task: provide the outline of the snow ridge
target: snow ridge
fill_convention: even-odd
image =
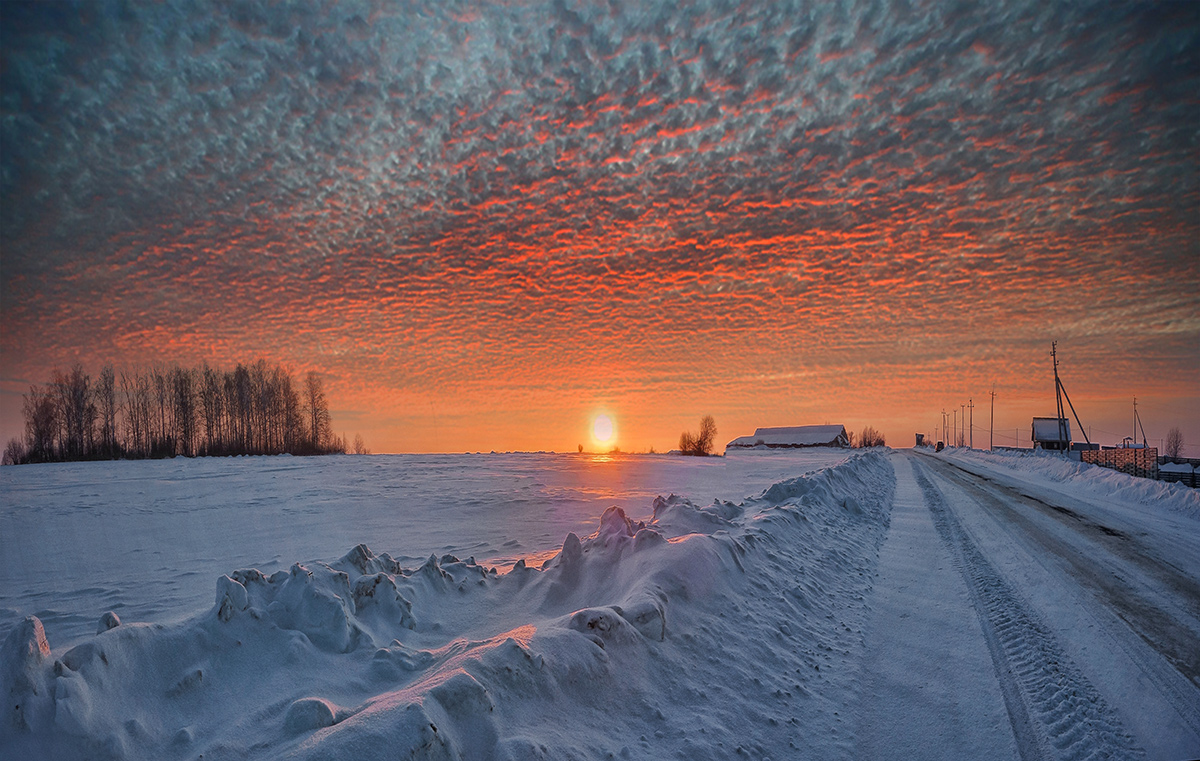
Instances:
[[[1171,512],[1200,521],[1200,491],[1182,484],[1157,481],[1138,477],[1096,465],[1074,461],[1059,454],[1040,450],[1018,451],[949,450],[942,457],[966,464],[978,464],[1035,476],[1059,487],[1066,487],[1069,493]]]
[[[841,716],[854,701],[867,597],[891,502],[895,476],[886,456],[872,452],[769,488],[758,498],[700,506],[674,495],[655,500],[650,521],[635,521],[618,508],[608,508],[592,536],[567,535],[559,552],[536,570],[521,561],[507,574],[447,554],[412,569],[361,544],[333,563],[299,563],[269,576],[248,568],[219,577],[211,610],[171,626],[130,623],[105,616],[95,637],[63,653],[53,653],[36,617],[11,629],[1,649],[0,691],[17,707],[16,718],[0,723],[0,757],[176,759],[404,757],[420,759],[657,758],[824,758],[848,754],[850,733]]]
[[[1062,649],[1051,632],[974,545],[936,485],[927,476],[923,465],[913,462],[914,475],[923,492],[937,530],[965,580],[995,666],[1019,752],[1023,759],[1046,758],[1080,759],[1131,758],[1144,756],[1115,714]]]

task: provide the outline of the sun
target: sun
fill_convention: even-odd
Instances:
[[[607,414],[599,414],[594,418],[593,425],[593,437],[598,444],[602,445],[606,445],[613,441],[615,434],[615,428],[612,420]]]

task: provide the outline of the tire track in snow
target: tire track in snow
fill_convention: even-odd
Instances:
[[[1165,559],[1159,558],[1134,536],[1106,527],[1059,505],[1052,504],[965,469],[957,463],[938,460],[937,466],[947,466],[937,475],[972,493],[973,499],[1037,544],[1045,554],[1062,562],[1064,570],[1104,608],[1108,616],[1093,614],[1093,619],[1140,669],[1141,674],[1169,701],[1177,716],[1194,733],[1200,737],[1200,703],[1196,699],[1195,685],[1200,685],[1200,646],[1195,633],[1195,614],[1200,604],[1200,585]],[[1100,545],[1074,545],[1040,527],[1016,507],[1019,503],[1061,522],[1086,540]],[[1165,591],[1170,602],[1163,604]],[[1147,577],[1138,581],[1139,572]]]
[[[1063,560],[1072,576],[1091,591],[1119,618],[1191,683],[1200,685],[1200,644],[1195,633],[1195,622],[1200,614],[1200,583],[1165,560],[1159,560],[1135,538],[1092,521],[1070,510],[993,482],[986,489],[974,479],[989,479],[975,475],[953,463],[946,463],[954,467],[942,475],[1002,512],[1047,552]],[[1064,524],[1114,556],[1109,558],[1089,547],[1085,550],[1070,546],[1059,538],[1038,528],[1031,520],[1014,507],[1018,501]],[[1161,595],[1142,594],[1136,577],[1140,571]],[[1193,729],[1200,733],[1200,709],[1196,709],[1189,718]],[[1171,604],[1163,605],[1161,591],[1168,591]],[[1130,575],[1120,568],[1122,562],[1132,566]],[[1000,491],[1001,497],[988,490]]]
[[[921,465],[913,462],[914,475],[925,496],[936,529],[947,546],[966,583],[992,657],[1021,759],[1059,758],[1081,759],[1144,756],[1095,688],[1084,677],[1053,636],[977,548]]]

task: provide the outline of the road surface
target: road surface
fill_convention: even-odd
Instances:
[[[983,758],[1113,758],[1192,759],[1200,757],[1200,532],[1194,522],[1167,523],[1139,520],[1136,512],[1050,490],[939,455],[899,451],[892,455],[897,481],[889,533],[881,552],[872,603],[872,618],[864,634],[868,656],[863,675],[863,703],[859,711],[858,752],[862,757]]]

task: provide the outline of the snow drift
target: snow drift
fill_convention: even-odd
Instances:
[[[1194,519],[1200,519],[1200,491],[1180,483],[1163,482],[1134,476],[1112,469],[1072,460],[1058,453],[1036,450],[1018,451],[948,450],[943,456],[971,467],[983,466],[995,471],[1018,474],[1025,480],[1035,480],[1069,494],[1175,513]]]
[[[567,535],[559,552],[536,569],[520,561],[507,573],[446,554],[409,568],[361,543],[335,562],[301,564],[267,575],[250,568],[219,577],[211,610],[174,625],[126,623],[106,613],[94,638],[64,652],[53,652],[38,619],[31,616],[11,629],[0,647],[0,689],[13,707],[0,728],[0,756],[34,758],[344,758],[499,759],[649,757],[725,758],[744,753],[757,758],[820,758],[845,752],[848,732],[839,715],[856,690],[864,606],[891,502],[895,479],[887,457],[871,451],[839,465],[774,485],[754,499],[701,506],[672,495],[655,499],[650,521],[632,521],[620,507],[608,508],[592,536]]]

